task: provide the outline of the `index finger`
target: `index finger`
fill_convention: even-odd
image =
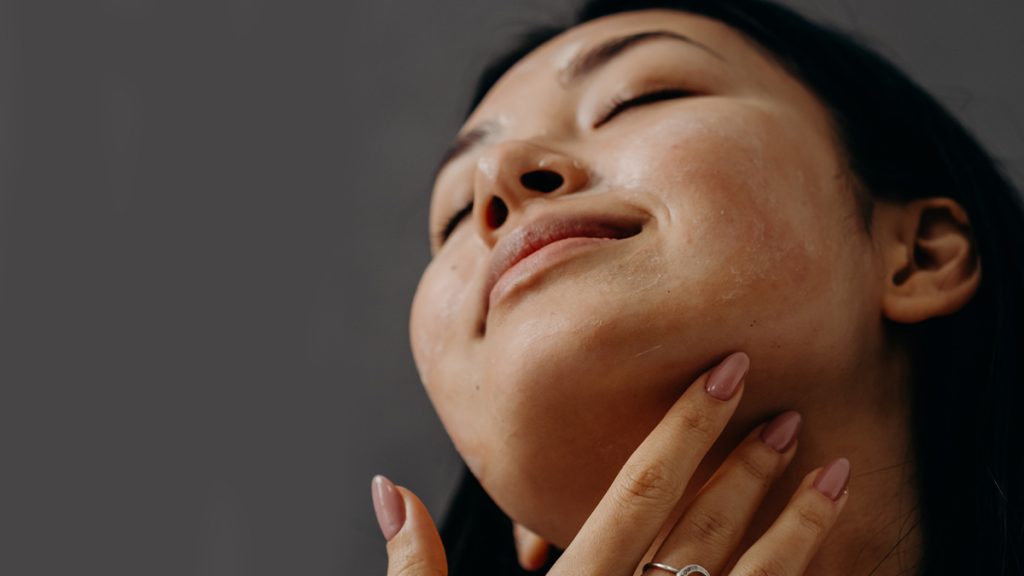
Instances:
[[[682,495],[696,468],[730,419],[742,394],[742,382],[749,366],[749,357],[742,352],[735,352],[698,378],[681,396],[625,463],[608,490],[551,572],[560,576],[572,572],[595,574],[632,574],[655,539]]]

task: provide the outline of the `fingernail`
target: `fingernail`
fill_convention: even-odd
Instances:
[[[801,426],[802,419],[800,414],[795,411],[787,411],[777,416],[766,426],[762,430],[760,436],[761,440],[776,451],[783,454],[792,444]]]
[[[813,484],[816,489],[834,501],[837,499],[846,487],[849,479],[850,471],[850,462],[845,458],[838,458],[823,468],[818,474]]]
[[[735,393],[738,388],[740,381],[746,373],[749,367],[749,358],[744,352],[734,352],[723,360],[719,365],[715,367],[709,376],[706,385],[707,392],[714,397],[721,400],[729,400]]]
[[[386,540],[390,541],[404,525],[405,517],[404,502],[401,495],[391,481],[382,475],[377,475],[373,477],[371,490],[374,508],[379,525]]]

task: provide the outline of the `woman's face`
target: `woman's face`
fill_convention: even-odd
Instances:
[[[461,134],[482,127],[490,131],[445,165],[435,182],[430,225],[435,233],[470,200],[474,206],[443,243],[433,242],[434,257],[422,276],[412,307],[410,329],[415,360],[426,390],[456,448],[493,498],[511,516],[562,547],[571,540],[629,455],[693,378],[733,350],[744,350],[752,359],[744,398],[722,441],[736,440],[764,418],[780,410],[841,400],[840,385],[866,355],[879,321],[877,264],[850,191],[823,105],[736,31],[716,21],[675,11],[648,10],[605,17],[571,29],[532,52],[501,78],[466,122]],[[546,222],[596,223],[620,238],[555,243],[503,276],[491,293],[494,270]],[[648,32],[664,32],[612,48],[580,61],[581,55],[610,40]],[[661,96],[638,101],[607,118],[611,104],[654,91]]]

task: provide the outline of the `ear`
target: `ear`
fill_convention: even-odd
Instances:
[[[886,273],[882,297],[882,313],[890,320],[901,323],[917,323],[930,318],[951,314],[963,307],[974,295],[980,283],[981,267],[966,211],[954,200],[945,196],[915,200],[904,204],[885,204],[881,214],[885,245],[884,249]]]

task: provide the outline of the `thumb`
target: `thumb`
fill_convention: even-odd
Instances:
[[[379,525],[387,542],[388,560],[388,576],[446,576],[448,571],[446,557],[440,536],[428,511],[418,497],[406,488],[395,485],[383,475],[376,475],[372,482],[372,498]]]

